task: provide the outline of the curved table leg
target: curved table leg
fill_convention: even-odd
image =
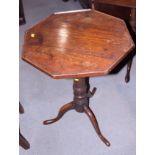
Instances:
[[[74,105],[73,102],[69,102],[71,103],[66,104],[62,107],[60,109],[58,114],[56,118],[48,120],[46,120],[42,123],[45,125],[51,124],[57,121],[62,118],[63,115],[68,111],[74,109]]]
[[[84,110],[86,114],[87,114],[90,119],[90,120],[96,131],[96,132],[102,141],[108,146],[110,146],[110,142],[103,136],[99,128],[99,127],[98,123],[94,114],[90,108],[86,106],[84,106]]]

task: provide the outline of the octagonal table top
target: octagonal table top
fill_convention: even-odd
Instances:
[[[79,10],[77,11],[61,12],[53,14],[48,17],[28,30],[25,34],[22,58],[37,68],[51,76],[56,79],[67,78],[78,78],[83,77],[104,75],[109,74],[114,67],[134,48],[134,44],[124,21],[118,18],[93,10]]]

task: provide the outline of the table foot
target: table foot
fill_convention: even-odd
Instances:
[[[46,120],[42,123],[45,125],[51,124],[57,121],[62,118],[64,114],[68,111],[73,109],[74,107],[74,106],[73,102],[69,102],[71,103],[66,104],[62,107],[60,109],[56,118],[48,120]]]
[[[102,141],[108,146],[110,146],[110,142],[103,136],[100,130],[98,123],[94,114],[90,108],[86,106],[84,106],[84,111],[88,116],[92,124],[96,131],[96,132]]]

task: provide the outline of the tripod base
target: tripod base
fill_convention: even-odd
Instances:
[[[63,115],[70,110],[76,110],[78,112],[82,112],[86,113],[90,120],[92,124],[95,129],[96,132],[102,141],[108,146],[110,146],[110,144],[108,140],[104,137],[100,130],[98,123],[94,114],[90,108],[89,105],[89,98],[93,96],[96,90],[96,88],[94,88],[92,92],[89,89],[89,83],[88,78],[82,78],[78,79],[74,79],[74,83],[73,87],[74,93],[74,100],[71,102],[66,104],[62,107],[60,109],[56,118],[48,120],[46,120],[42,123],[45,125],[51,124],[57,121],[62,118]]]

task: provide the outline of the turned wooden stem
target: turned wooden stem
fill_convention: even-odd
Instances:
[[[73,90],[74,94],[74,98],[73,101],[74,99],[75,110],[78,112],[84,112],[84,105],[87,106],[89,106],[89,102],[88,91],[88,87],[89,87],[87,83],[88,79],[89,78],[81,78],[77,79],[74,79]]]

